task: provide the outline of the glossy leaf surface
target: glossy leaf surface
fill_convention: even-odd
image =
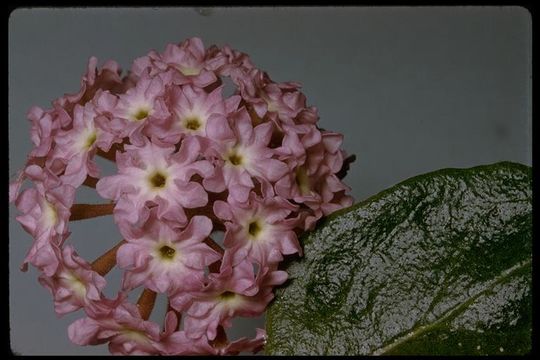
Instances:
[[[266,354],[348,354],[472,354],[524,354],[531,350],[532,171],[530,167],[504,162],[470,169],[445,169],[409,179],[361,203],[332,215],[320,224],[316,230],[303,237],[305,257],[291,261],[287,269],[291,279],[276,292],[276,297],[267,314],[268,343],[265,348]]]

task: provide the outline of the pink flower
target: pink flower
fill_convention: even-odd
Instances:
[[[144,355],[159,354],[158,347],[160,336],[160,331],[159,327],[156,323],[142,319],[136,306],[127,302],[123,302],[113,308],[105,315],[95,317],[87,317],[77,320],[68,327],[68,335],[71,341],[79,345],[93,345],[102,344],[108,342],[110,352],[114,355]]]
[[[142,135],[149,135],[146,129],[150,123],[155,122],[165,121],[170,114],[163,100],[165,89],[164,84],[160,77],[150,77],[147,73],[143,73],[137,83],[135,87],[131,88],[124,94],[118,95],[118,101],[111,112],[113,117],[110,122],[109,127],[119,138],[128,137],[132,144],[142,146],[144,140]],[[113,99],[107,101],[112,105]]]
[[[98,58],[91,56],[88,62],[87,71],[81,81],[81,87],[78,93],[72,94],[68,94],[54,101],[55,107],[59,107],[64,109],[71,114],[73,109],[76,104],[83,105],[94,97],[95,94],[98,89],[105,90],[110,90],[114,92],[123,90],[124,84],[120,76],[121,70],[116,62],[111,60],[107,61],[98,71],[97,66]]]
[[[293,205],[281,197],[269,197],[261,198],[252,193],[246,204],[230,202],[218,201],[214,202],[214,211],[217,216],[224,220],[227,228],[224,240],[224,244],[233,256],[232,265],[236,264],[245,258],[262,265],[279,263],[283,258],[282,256],[302,252],[294,229],[298,221],[293,218],[286,218],[292,213],[298,210],[297,206]]]
[[[232,342],[215,339],[210,342],[204,335],[196,339],[188,337],[184,331],[176,331],[178,324],[178,319],[173,310],[166,313],[165,324],[165,328],[161,335],[161,340],[158,346],[162,354],[169,355],[236,355],[242,352],[251,352],[255,353],[261,350],[266,341],[266,332],[262,329],[256,329],[256,338],[250,339],[243,337]]]
[[[112,92],[98,90],[95,95],[91,103],[93,104],[96,115],[94,119],[95,127],[101,130],[102,136],[106,135],[108,141],[102,142],[99,144],[99,148],[105,152],[108,152],[113,144],[127,142],[125,131],[126,120],[117,118],[114,115],[117,110],[117,105],[119,100],[118,96],[111,93]],[[143,126],[146,130],[147,125]]]
[[[56,107],[52,110],[46,111],[34,105],[28,112],[27,116],[31,123],[30,136],[34,146],[29,155],[24,169],[17,173],[16,180],[10,183],[9,197],[9,201],[13,202],[17,196],[20,188],[26,177],[25,169],[29,166],[35,164],[39,164],[43,167],[43,163],[55,145],[55,137],[61,128],[70,126],[72,121],[71,117],[67,113],[62,107]]]
[[[299,125],[297,126],[285,126],[284,129],[291,130],[288,137],[284,138],[283,146],[277,151],[282,154],[281,158],[285,160],[294,171],[290,172],[276,183],[274,188],[277,194],[285,198],[292,199],[297,203],[306,205],[311,211],[301,213],[305,230],[312,229],[318,219],[339,209],[352,205],[354,199],[345,193],[350,189],[335,174],[341,169],[343,162],[343,153],[340,149],[343,135],[325,131],[316,136],[307,132],[299,137],[296,131],[299,127],[312,129],[311,125]]]
[[[246,202],[250,191],[255,185],[252,178],[257,179],[264,187],[269,183],[277,181],[289,171],[286,164],[274,158],[276,151],[268,146],[271,139],[273,127],[272,123],[267,122],[253,128],[250,117],[245,108],[240,108],[231,119],[233,125],[232,129],[223,128],[221,141],[215,143],[214,147],[208,150],[208,154],[212,154],[223,162],[222,166],[216,167],[216,171],[212,177],[205,178],[203,184],[209,191],[220,192],[228,188],[229,194],[229,199],[239,202]]]
[[[279,124],[281,120],[286,123],[292,123],[294,118],[306,107],[306,99],[304,95],[295,89],[291,89],[289,85],[283,85],[274,83],[270,83],[257,91],[258,97],[250,101],[259,117],[263,117],[267,113],[271,118]],[[275,117],[279,117],[278,121]]]
[[[237,355],[241,352],[248,352],[257,353],[262,349],[266,342],[266,332],[264,329],[256,328],[256,338],[250,339],[243,337],[237,340],[223,344],[219,344],[214,346],[214,355]]]
[[[261,88],[266,84],[271,82],[271,81],[267,73],[256,68],[254,68],[239,66],[241,67],[236,67],[228,71],[230,74],[231,79],[237,87],[240,94],[245,101],[250,104],[257,103],[264,103],[258,98],[258,94]],[[264,106],[260,108],[260,117],[264,116]]]
[[[178,319],[174,311],[170,311],[166,314],[165,323],[165,328],[161,335],[161,340],[158,346],[162,354],[169,355],[236,355],[242,352],[251,352],[255,353],[261,350],[266,341],[266,332],[262,329],[256,329],[256,337],[252,339],[248,339],[244,337],[232,342],[227,341],[226,338],[209,341],[206,336],[202,336],[196,339],[191,338],[186,335],[185,331],[177,331],[178,323]]]
[[[31,151],[30,156],[35,157],[42,157],[48,154],[54,142],[54,137],[60,128],[68,126],[71,122],[71,118],[63,108],[56,108],[51,111],[45,111],[38,107],[32,107],[29,111],[27,117],[32,122],[31,133],[31,139],[35,146],[33,150]]]
[[[71,245],[65,246],[59,255],[60,264],[53,276],[41,275],[39,279],[40,283],[51,291],[54,297],[55,310],[59,314],[64,314],[75,311],[83,307],[91,306],[94,301],[100,300],[101,296],[101,290],[105,287],[106,283],[105,279],[91,269],[90,265],[76,254],[74,249]]]
[[[279,264],[274,264],[272,265],[264,266],[260,268],[259,272],[257,273],[256,282],[259,288],[259,292],[268,293],[269,291],[270,295],[274,286],[281,285],[287,280],[288,276],[287,272],[282,270],[277,270]]]
[[[9,201],[10,203],[14,202],[17,198],[21,187],[24,182],[28,177],[26,171],[30,166],[35,165],[39,167],[43,167],[45,161],[44,158],[36,157],[29,156],[24,167],[16,173],[15,180],[9,183]]]
[[[165,318],[165,323],[164,330],[161,335],[161,339],[158,346],[161,354],[168,355],[205,355],[212,354],[215,350],[209,343],[205,336],[197,339],[189,338],[184,331],[177,331],[178,325],[178,318],[174,311],[168,311]]]
[[[236,316],[244,316],[251,317],[261,315],[267,304],[257,295],[258,289],[254,276],[252,263],[244,261],[233,267],[228,263],[223,263],[219,274],[209,273],[209,284],[200,291],[189,292],[189,301],[185,302],[185,298],[173,296],[170,298],[172,306],[180,311],[185,307],[185,315],[184,330],[189,337],[195,339],[205,335],[212,341],[216,336],[218,324],[224,327],[230,327],[232,318]]]
[[[97,114],[92,103],[87,103],[84,107],[77,105],[74,107],[73,126],[70,130],[61,130],[55,138],[57,145],[52,152],[48,160],[48,164],[59,161],[65,164],[65,169],[61,178],[64,183],[77,187],[81,185],[88,175],[98,179],[99,175],[99,170],[93,159],[97,148],[109,149],[114,138],[113,135],[97,127],[95,121]]]
[[[142,285],[156,292],[163,293],[179,289],[193,290],[201,288],[203,284],[205,267],[221,258],[219,254],[203,243],[212,231],[212,222],[206,216],[194,216],[183,231],[175,230],[153,218],[145,227],[145,235],[139,238],[131,239],[119,248],[117,255],[118,265],[126,270],[124,278],[124,289],[131,289]]]
[[[205,87],[215,82],[217,79],[216,75],[211,71],[206,70],[205,65],[205,49],[201,39],[195,37],[186,40],[182,43],[178,45],[174,44],[168,44],[163,54],[159,54],[153,51],[146,56],[135,60],[132,69],[135,74],[139,75],[145,70],[150,69],[150,74],[153,75],[160,72],[171,71],[171,75],[175,84],[183,85],[184,84],[192,84],[198,87]]]
[[[115,215],[119,222],[126,221],[132,224],[144,222],[148,217],[149,208],[146,202],[152,202],[158,206],[157,217],[176,221],[181,224],[186,224],[187,218],[183,208],[196,208],[206,205],[208,197],[206,192],[200,184],[190,180],[193,175],[197,174],[203,177],[208,176],[213,170],[212,164],[205,160],[197,160],[200,150],[200,145],[196,138],[185,138],[178,152],[172,146],[166,147],[160,147],[146,140],[142,147],[134,146],[125,146],[126,153],[117,153],[118,174],[100,179],[97,184],[96,189],[102,197],[117,201],[115,208]]]
[[[75,194],[75,188],[69,185],[63,185],[58,178],[47,170],[31,164],[25,171],[26,175],[35,183],[35,187],[27,189],[18,196],[15,202],[16,207],[22,214],[16,217],[23,227],[35,240],[22,265],[24,271],[27,267],[28,262],[45,272],[48,276],[52,276],[58,266],[58,259],[54,248],[60,246],[68,234],[67,225],[70,215],[70,210]]]
[[[254,86],[252,83],[252,78],[249,76],[256,70],[248,55],[246,54],[231,48],[226,45],[220,49],[215,46],[210,47],[207,51],[208,58],[207,61],[207,68],[214,71],[221,77],[230,77],[233,82],[240,88],[240,91],[247,86],[251,88],[254,95]]]
[[[282,124],[280,129],[283,136],[281,144],[282,145],[275,149],[278,154],[279,159],[288,163],[289,167],[293,168],[306,162],[307,152],[313,147],[321,143],[322,139],[321,131],[314,124]],[[319,151],[316,155],[313,155],[314,151],[311,151],[312,154],[311,158],[317,160],[324,160],[325,156],[324,152]],[[338,159],[338,164],[343,159]]]
[[[222,98],[222,87],[218,87],[209,94],[203,90],[189,85],[186,85],[172,88],[170,101],[173,115],[171,119],[173,124],[168,124],[167,129],[165,132],[166,136],[174,136],[173,144],[177,142],[179,138],[176,134],[183,134],[216,137],[220,137],[220,130],[228,126],[227,121],[227,115],[236,110],[241,99],[239,96],[232,96],[225,100]]]
[[[247,54],[234,49],[227,45],[225,45],[220,49],[214,46],[208,49],[209,57],[207,61],[208,67],[222,76],[232,76],[231,73],[237,70],[244,71],[248,71],[255,68]]]
[[[239,68],[238,71],[231,73],[231,78],[238,87],[244,101],[252,107],[259,118],[263,118],[266,114],[279,125],[282,121],[286,123],[292,123],[294,117],[306,108],[306,100],[304,95],[298,91],[301,85],[295,82],[276,83],[271,80],[267,73],[255,68]]]
[[[30,166],[27,164],[23,169],[18,171],[14,180],[9,182],[9,203],[11,203],[15,201],[19,194],[20,189],[22,185],[26,178],[26,172],[25,174],[26,167]]]

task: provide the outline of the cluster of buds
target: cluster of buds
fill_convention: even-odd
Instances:
[[[284,256],[303,252],[297,236],[313,227],[320,218],[353,203],[348,187],[340,180],[348,161],[341,147],[343,135],[318,128],[317,108],[308,106],[297,82],[273,82],[266,73],[254,67],[247,55],[226,46],[205,48],[199,38],[191,38],[179,44],[169,44],[163,53],[153,51],[134,61],[130,70],[124,78],[117,63],[110,61],[98,67],[96,58],[91,58],[79,92],[56,99],[48,111],[34,106],[29,112],[33,148],[24,167],[10,185],[10,199],[21,213],[16,218],[34,239],[21,268],[30,264],[41,271],[39,282],[52,292],[56,314],[60,315],[84,309],[84,316],[68,326],[70,341],[82,345],[108,343],[112,354],[160,354],[164,355],[229,354],[260,350],[265,344],[265,330],[257,328],[255,338],[227,339],[226,331],[236,316],[259,317],[273,298],[273,288],[285,282],[288,273],[277,268]],[[65,244],[70,234],[69,222],[112,214],[123,238],[94,261],[89,262],[79,256],[71,243]],[[114,299],[103,295],[107,274],[116,265],[123,271],[122,285]],[[100,204],[74,204],[76,189],[82,186],[94,188],[107,201]],[[157,294],[167,296],[167,311],[162,327],[149,319]],[[117,174],[102,177],[95,161],[97,155],[116,163]],[[136,304],[128,302],[129,293],[136,290],[142,292]],[[227,81],[235,88],[230,96],[223,95]],[[20,192],[24,180],[30,180],[31,186]],[[223,236],[221,246],[215,236]]]

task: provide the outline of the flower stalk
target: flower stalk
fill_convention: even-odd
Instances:
[[[71,207],[70,211],[71,211],[70,221],[74,221],[88,219],[101,216],[109,215],[113,214],[115,203],[109,203],[107,204],[75,204]]]
[[[109,273],[116,264],[117,260],[116,257],[118,248],[127,241],[123,240],[116,245],[98,258],[91,264],[92,269],[100,275],[104,276]]]
[[[151,290],[145,288],[141,294],[137,302],[137,306],[139,310],[142,320],[148,320],[154,307],[157,293]]]

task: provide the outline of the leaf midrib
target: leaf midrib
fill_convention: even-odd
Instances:
[[[492,290],[497,285],[501,283],[515,273],[529,265],[531,263],[531,259],[523,261],[510,268],[505,270],[490,283],[486,288],[475,295],[470,297],[466,300],[449,310],[437,320],[427,325],[420,326],[403,336],[396,339],[389,344],[372,352],[372,355],[383,355],[396,347],[409,340],[413,339],[437,326],[463,309],[480,297]]]

